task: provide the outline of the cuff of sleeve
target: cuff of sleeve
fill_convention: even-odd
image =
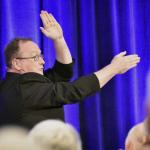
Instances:
[[[76,84],[79,89],[84,93],[83,96],[86,96],[91,95],[99,91],[100,89],[100,87],[98,79],[95,74],[89,74],[91,75],[80,77],[77,81],[76,79]]]
[[[55,62],[54,66],[57,67],[70,66],[74,65],[75,61],[74,57],[73,59],[72,57],[72,62],[68,64],[64,64],[60,62],[57,60]]]
[[[68,78],[72,77],[73,73],[73,66],[75,62],[75,59],[73,59],[73,60],[71,63],[67,64],[63,64],[56,60],[53,69],[54,67],[55,72],[56,72],[61,75]]]

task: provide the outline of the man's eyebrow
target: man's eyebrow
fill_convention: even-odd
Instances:
[[[31,54],[40,55],[41,53],[42,52],[32,51]]]

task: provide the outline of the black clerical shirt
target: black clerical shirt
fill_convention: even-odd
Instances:
[[[26,127],[31,128],[37,123],[43,120],[48,119],[59,119],[64,120],[64,116],[63,105],[66,104],[70,104],[78,102],[85,97],[94,93],[100,89],[99,83],[97,77],[93,74],[86,76],[81,77],[73,82],[68,82],[72,76],[72,67],[73,63],[69,64],[62,64],[56,61],[56,62],[53,68],[46,71],[44,75],[41,75],[33,72],[22,74],[8,72],[5,79],[0,81],[0,125],[5,125],[9,124],[22,125]]]

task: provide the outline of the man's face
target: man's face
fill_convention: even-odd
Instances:
[[[17,58],[18,62],[19,60],[20,69],[20,73],[34,72],[43,75],[43,66],[45,62],[44,61],[42,57],[41,56],[41,51],[37,45],[37,44],[31,41],[26,41],[28,42],[20,42],[19,45],[19,50]]]

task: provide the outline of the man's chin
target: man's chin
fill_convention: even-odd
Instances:
[[[41,75],[45,74],[43,72],[43,70],[40,70],[36,71],[26,71],[20,72],[20,74],[29,73],[36,73]]]
[[[39,74],[43,75],[43,71],[40,71]]]
[[[42,72],[44,71],[38,71],[34,72],[37,73],[41,75],[45,74]]]

